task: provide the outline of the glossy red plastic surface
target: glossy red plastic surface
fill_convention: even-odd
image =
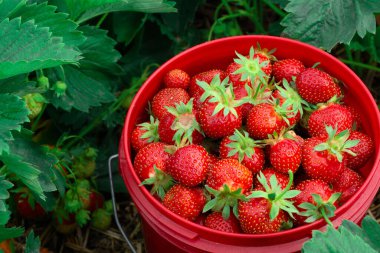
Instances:
[[[371,159],[360,173],[366,178],[364,184],[353,197],[336,211],[336,215],[332,220],[334,225],[338,226],[344,218],[358,223],[364,216],[379,188],[380,180],[380,117],[376,104],[367,88],[351,69],[334,57],[319,49],[300,42],[284,38],[268,36],[237,36],[212,41],[191,48],[172,58],[151,75],[135,96],[127,115],[121,139],[119,153],[120,171],[131,196],[137,207],[143,220],[143,228],[148,252],[282,252],[294,252],[300,250],[304,242],[310,238],[313,229],[325,229],[326,223],[321,220],[314,223],[282,232],[262,235],[232,234],[216,231],[185,220],[169,211],[150,195],[147,189],[139,186],[140,182],[133,168],[133,156],[130,143],[130,136],[136,123],[141,121],[144,114],[147,103],[162,86],[162,81],[165,73],[172,69],[177,68],[183,69],[191,75],[214,68],[220,68],[225,69],[235,56],[235,51],[240,53],[247,54],[251,46],[256,46],[258,42],[261,47],[271,49],[276,48],[275,56],[279,59],[288,58],[295,58],[300,60],[308,66],[312,66],[315,62],[320,62],[320,67],[343,82],[345,87],[345,100],[349,104],[354,105],[361,113],[364,120],[363,130],[375,140],[375,152]]]

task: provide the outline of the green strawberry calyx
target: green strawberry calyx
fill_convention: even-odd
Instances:
[[[289,199],[293,198],[302,192],[298,190],[290,190],[293,183],[293,179],[294,177],[293,172],[289,169],[289,181],[285,189],[282,189],[275,175],[272,175],[269,180],[269,185],[267,180],[262,172],[260,172],[257,178],[262,185],[266,191],[254,191],[247,197],[248,199],[255,198],[265,198],[271,203],[271,207],[269,216],[271,221],[275,219],[278,215],[280,210],[282,210],[288,213],[290,217],[294,218],[293,215],[294,213],[298,214],[299,213],[297,209]]]
[[[271,62],[267,61],[260,62],[259,58],[255,56],[255,51],[254,47],[251,47],[249,53],[248,57],[242,55],[237,52],[236,51],[236,55],[239,57],[235,59],[234,58],[234,62],[240,65],[241,67],[232,74],[241,74],[241,81],[245,81],[249,82],[255,87],[256,80],[257,80],[261,83],[266,83],[269,78],[268,76],[262,69],[268,65]]]
[[[347,129],[337,134],[337,127],[333,128],[332,126],[327,126],[326,124],[325,128],[327,133],[328,133],[328,137],[326,142],[318,144],[314,148],[315,151],[327,151],[338,159],[339,162],[342,162],[343,158],[343,153],[347,153],[353,156],[357,155],[349,149],[355,146],[359,143],[359,140],[348,140],[348,139],[350,135],[350,131]]]
[[[247,84],[244,85],[245,89],[248,95],[236,101],[236,104],[239,106],[247,103],[249,104],[256,105],[267,102],[267,101],[270,97],[272,93],[272,90],[268,88],[265,84],[258,85],[254,88]]]
[[[158,130],[159,120],[154,118],[151,114],[149,122],[145,122],[137,125],[145,132],[139,137],[142,139],[147,139],[148,144],[149,143],[158,142],[159,140]]]
[[[283,87],[276,85],[275,86],[280,93],[281,97],[283,97],[285,101],[282,106],[282,107],[286,108],[290,108],[290,113],[291,117],[292,117],[296,116],[298,112],[302,118],[304,110],[303,107],[309,108],[311,108],[310,107],[309,103],[304,100],[293,87],[294,87],[294,83],[292,81],[289,85],[289,82],[285,79],[282,80]]]
[[[174,185],[174,181],[172,177],[168,174],[159,169],[154,164],[154,174],[153,174],[148,178],[143,181],[140,185],[152,185],[151,191],[150,191],[152,195],[156,194],[160,197],[161,201],[164,197],[167,191]]]
[[[326,201],[323,201],[323,200],[319,194],[312,194],[313,199],[315,203],[315,204],[308,202],[301,203],[298,207],[304,209],[305,211],[298,213],[302,216],[304,216],[308,217],[305,221],[305,222],[310,223],[314,222],[319,219],[323,218],[329,225],[334,226],[329,218],[334,217],[336,208],[334,204],[339,198],[342,194],[338,192],[333,194],[332,194],[330,198]]]
[[[183,143],[188,143],[193,144],[192,134],[197,131],[203,135],[204,134],[193,112],[193,98],[188,101],[185,105],[182,101],[174,107],[166,107],[168,112],[175,116],[175,119],[171,127],[175,132],[173,139],[176,145],[179,146]]]
[[[250,138],[248,133],[244,130],[242,134],[239,130],[236,129],[233,135],[230,136],[229,139],[231,142],[225,145],[231,149],[228,154],[228,157],[235,156],[233,155],[238,154],[238,159],[240,163],[243,161],[244,157],[252,158],[252,157],[255,153],[255,147],[261,147],[261,142],[259,141],[255,141],[254,139]]]
[[[202,103],[206,101],[209,97],[209,102],[217,104],[213,112],[213,116],[222,111],[223,111],[223,116],[225,117],[231,113],[236,117],[238,117],[238,114],[235,108],[239,106],[236,102],[232,84],[229,82],[229,78],[227,77],[221,81],[218,73],[212,80],[209,85],[207,82],[197,80],[197,83],[204,91],[200,99]]]
[[[224,184],[222,190],[216,190],[212,188],[207,185],[205,185],[206,190],[215,197],[211,199],[211,200],[207,202],[203,209],[203,213],[204,213],[210,210],[217,212],[222,212],[222,217],[226,220],[229,218],[231,209],[231,207],[236,218],[238,218],[238,200],[246,201],[248,200],[242,192],[241,187],[234,191],[231,191],[227,184]]]

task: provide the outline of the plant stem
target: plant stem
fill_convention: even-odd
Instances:
[[[326,222],[326,223],[332,227],[334,227],[334,226],[333,224],[327,216],[324,208],[322,206],[321,212],[322,216]]]
[[[276,197],[276,199],[281,199],[286,192],[288,192],[291,187],[293,183],[294,176],[292,171],[290,169],[289,172],[289,181],[286,187],[281,193],[281,194]]]
[[[47,106],[47,105],[45,102],[42,107],[41,111],[38,115],[36,119],[34,121],[31,128],[32,132],[36,132],[35,131],[42,116]]]
[[[276,13],[281,17],[283,18],[284,17],[288,14],[287,13],[283,11],[283,10],[279,8],[270,1],[266,0],[262,0],[262,2],[266,4],[269,7]]]
[[[338,59],[344,63],[354,66],[356,66],[362,68],[373,70],[379,72],[380,72],[380,68],[378,67],[367,64],[366,64],[352,60],[342,59],[344,58],[340,58]]]
[[[101,17],[96,25],[96,28],[99,28],[100,26],[104,21],[108,15],[110,13],[106,13],[101,16],[103,17]]]

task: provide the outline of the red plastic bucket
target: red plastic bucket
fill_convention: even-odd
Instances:
[[[304,43],[284,38],[268,36],[238,36],[216,40],[198,45],[185,51],[171,59],[154,72],[137,93],[132,103],[127,115],[121,139],[119,153],[120,171],[131,196],[139,211],[143,222],[143,231],[148,252],[275,252],[292,252],[300,250],[303,243],[311,237],[312,230],[318,229],[323,230],[326,225],[322,220],[314,223],[293,229],[276,233],[261,235],[233,234],[215,231],[183,219],[167,210],[152,196],[146,188],[139,186],[140,182],[133,168],[132,152],[130,142],[131,133],[136,123],[140,122],[142,117],[145,113],[147,103],[160,88],[165,73],[172,69],[177,68],[183,69],[191,75],[214,68],[220,68],[225,69],[229,62],[236,56],[235,51],[242,53],[248,53],[250,46],[256,46],[258,42],[261,47],[271,49],[276,48],[274,55],[278,58],[295,58],[304,62],[308,67],[319,61],[319,66],[345,84],[345,97],[349,104],[356,105],[365,121],[363,125],[363,130],[374,139],[376,150],[371,159],[360,172],[366,179],[359,191],[347,202],[336,211],[336,215],[332,220],[334,225],[338,226],[344,218],[357,223],[362,219],[379,189],[380,180],[380,117],[376,104],[369,91],[356,74],[340,61],[324,51]]]

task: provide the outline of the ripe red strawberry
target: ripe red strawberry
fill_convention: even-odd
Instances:
[[[189,99],[191,100],[186,104],[181,102],[174,107],[168,107],[167,109],[169,113],[164,116],[159,123],[158,128],[158,133],[161,140],[162,141],[169,144],[175,144],[179,146],[185,143],[190,143],[199,144],[204,140],[203,132],[201,129],[199,124],[196,119],[195,113],[193,110],[193,99]]]
[[[154,117],[150,115],[150,122],[145,122],[140,124],[136,126],[132,132],[131,141],[132,148],[136,151],[140,150],[142,148],[150,143],[159,141],[158,128],[158,120],[154,119]]]
[[[345,105],[345,108],[351,113],[353,120],[353,127],[351,127],[355,130],[360,130],[362,126],[362,118],[360,112],[354,107],[350,105]]]
[[[288,58],[290,59],[286,59],[278,61],[273,64],[273,75],[277,83],[278,82],[282,82],[284,78],[285,79],[289,82],[291,82],[293,78],[297,76],[302,72],[306,69],[305,68],[304,64],[300,61],[296,59]]]
[[[170,71],[164,76],[164,87],[169,88],[181,88],[186,90],[189,86],[190,82],[190,76],[184,71],[180,69],[174,69]]]
[[[234,87],[240,86],[244,86],[247,84],[253,87],[257,87],[261,83],[267,83],[272,71],[272,65],[269,58],[264,54],[257,51],[251,46],[249,54],[250,55],[244,56],[236,52],[238,58],[234,59],[234,62],[229,65],[226,70],[226,74],[227,74]]]
[[[165,172],[166,170],[166,163],[169,158],[169,154],[165,150],[165,144],[159,142],[155,143],[152,143],[139,150],[134,160],[134,168],[136,173],[141,181],[143,181],[155,175],[154,166],[158,169]]]
[[[262,87],[258,88],[253,88],[248,85],[244,85],[246,86],[238,86],[234,87],[235,100],[236,99],[237,100],[237,104],[241,108],[243,121],[245,122],[248,116],[249,112],[253,107],[255,105],[268,102],[270,97],[271,97],[272,91],[269,87],[265,87],[264,84]]]
[[[227,77],[221,82],[217,74],[210,84],[203,82],[197,82],[205,91],[201,98],[203,104],[198,113],[197,118],[206,136],[215,139],[221,138],[233,134],[234,131],[242,125],[242,121],[240,108],[236,104],[233,91],[228,79]]]
[[[167,192],[162,202],[164,206],[174,213],[188,220],[194,221],[201,213],[204,206],[206,202],[206,198],[202,189],[200,188],[191,188],[178,184],[176,184]]]
[[[206,189],[215,197],[207,203],[203,211],[204,212],[211,210],[219,212],[222,212],[224,219],[230,216],[230,208],[231,206],[236,217],[237,215],[237,200],[245,197],[242,195],[252,187],[252,172],[247,168],[236,160],[227,158],[228,159],[222,159],[218,161],[209,169],[206,181]]]
[[[203,94],[204,90],[198,85],[198,82],[201,81],[208,83],[212,83],[211,82],[216,75],[220,75],[220,80],[224,80],[225,76],[226,78],[226,74],[223,70],[217,69],[214,69],[203,72],[202,72],[192,77],[190,83],[189,88],[189,92],[192,97],[198,96],[199,97]]]
[[[326,136],[325,126],[328,125],[337,127],[338,132],[340,132],[347,129],[351,129],[353,122],[352,116],[350,112],[343,106],[338,104],[330,104],[321,107],[313,112],[311,114],[308,121],[308,130],[309,134],[313,137],[322,136]]]
[[[280,132],[284,128],[289,127],[284,119],[285,116],[280,112],[276,111],[276,105],[264,103],[266,104],[261,104],[254,106],[251,110],[248,115],[247,122],[247,130],[251,137],[255,139],[264,139],[268,138],[268,135],[273,135],[274,132]]]
[[[348,156],[346,160],[346,165],[351,169],[359,169],[364,166],[374,151],[374,144],[372,138],[367,135],[363,133],[356,131],[352,131],[348,140],[359,140],[359,143],[355,146],[349,149],[357,155],[355,156]]]
[[[277,171],[272,168],[266,168],[261,171],[268,183],[273,174],[276,178],[278,183],[281,188],[281,189],[285,189],[289,182],[289,176],[285,174],[281,173]],[[257,177],[254,177],[253,184],[254,189],[256,190],[260,190],[264,191],[265,190],[264,186],[260,183]]]
[[[221,158],[232,158],[237,160],[245,166],[254,174],[258,172],[263,168],[265,160],[263,151],[258,142],[249,137],[247,132],[243,131],[243,135],[239,130],[235,130],[235,132],[233,135],[225,137],[221,142],[219,148],[219,153]]]
[[[358,144],[358,140],[347,140],[349,136],[349,132],[348,129],[337,134],[337,130],[329,126],[326,126],[326,132],[328,133],[328,137],[313,137],[306,140],[303,146],[302,164],[304,169],[308,176],[314,179],[320,179],[330,183],[335,181],[343,171],[344,167],[344,160],[346,156],[346,153],[353,155],[352,151],[348,150]]]
[[[269,154],[269,158],[270,162],[274,169],[282,173],[287,173],[289,169],[294,173],[297,171],[301,163],[302,154],[302,150],[301,146],[299,142],[296,138],[296,134],[292,131],[289,131],[285,133],[278,135],[275,133],[272,138],[266,141],[270,146]]]
[[[285,79],[282,83],[283,87],[276,85],[276,90],[272,93],[273,98],[278,99],[280,107],[284,110],[288,110],[284,113],[286,113],[286,117],[289,121],[289,125],[295,125],[300,119],[303,115],[304,112],[303,107],[309,107],[309,105],[306,101],[302,99],[295,89],[290,85],[294,83],[289,84]]]
[[[29,220],[37,220],[41,219],[47,215],[45,214],[47,214],[43,208],[35,199],[29,192],[26,188],[16,194],[15,197],[16,207],[18,212],[21,216],[23,218]]]
[[[364,180],[363,179],[358,173],[348,168],[344,168],[343,172],[342,173],[339,177],[332,185],[335,192],[339,192],[343,195],[339,198],[339,204],[343,204],[352,196],[359,190],[362,185]]]
[[[241,233],[241,231],[238,219],[234,216],[230,215],[228,219],[224,219],[221,212],[213,212],[207,216],[205,220],[204,225],[205,226],[212,229],[231,233]]]
[[[324,103],[331,99],[334,96],[338,97],[342,94],[339,86],[330,75],[325,72],[315,68],[307,68],[297,76],[296,81],[296,85],[298,92],[303,99],[312,104]]]
[[[283,190],[277,180],[276,176],[272,175],[268,181],[262,173],[258,176],[258,180],[262,185],[265,191],[259,190],[254,191],[247,196],[248,201],[239,201],[238,212],[241,228],[245,233],[256,234],[261,234],[278,232],[284,224],[288,222],[289,216],[293,217],[293,213],[297,213],[298,211],[288,199],[295,197],[300,192],[296,190],[289,190],[293,182],[293,173],[289,170],[289,182]]]
[[[297,185],[295,189],[300,191],[300,194],[293,198],[294,205],[298,206],[301,212],[300,214],[295,214],[295,224],[300,225],[313,222],[323,217],[330,225],[331,223],[329,218],[334,216],[334,212],[336,208],[334,204],[339,197],[341,193],[335,193],[330,189],[329,184],[321,180],[306,180],[301,182]]]
[[[190,97],[188,93],[184,89],[180,88],[165,88],[161,90],[153,97],[152,104],[152,112],[155,117],[159,120],[160,120],[164,117],[163,116],[169,113],[166,108],[167,107],[176,106],[174,105],[181,102],[186,103],[190,100]]]
[[[167,171],[176,181],[185,186],[192,187],[198,185],[203,182],[206,178],[206,174],[208,170],[209,157],[207,151],[201,146],[192,144],[180,148],[171,156],[167,162]]]
[[[261,234],[272,233],[280,231],[281,226],[288,221],[288,217],[285,212],[281,210],[275,218],[271,220],[269,216],[270,210],[270,205],[267,199],[263,198],[253,198],[246,202],[239,201],[238,211],[240,224],[242,229],[244,233],[251,234]]]

